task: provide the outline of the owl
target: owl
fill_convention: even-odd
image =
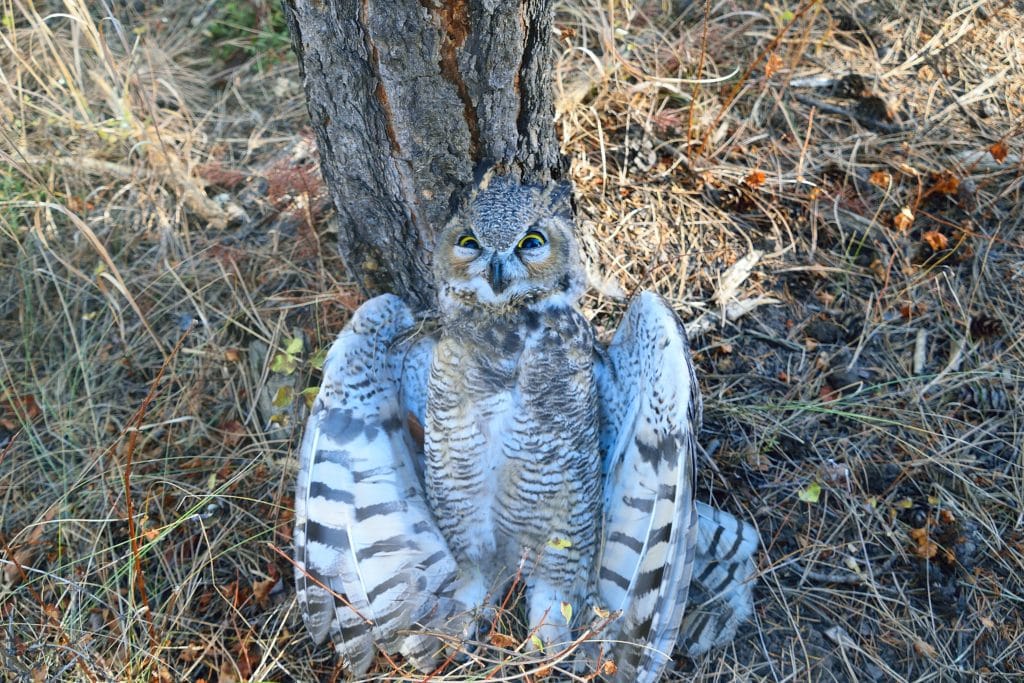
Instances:
[[[512,583],[524,586],[524,650],[547,654],[571,650],[576,638],[601,643],[601,656],[615,661],[615,681],[656,681],[676,646],[692,656],[729,640],[752,609],[753,556],[759,541],[752,526],[694,500],[694,473],[702,405],[684,328],[667,304],[651,292],[635,296],[609,346],[601,345],[577,304],[585,285],[572,219],[568,185],[531,185],[490,173],[474,186],[438,237],[433,256],[438,305],[430,316],[417,318],[399,298],[387,294],[363,303],[331,348],[300,448],[295,531],[297,596],[306,626],[317,643],[330,636],[344,663],[356,678],[366,673],[377,651],[401,655],[420,671],[432,671],[443,654],[443,642],[474,639]]]

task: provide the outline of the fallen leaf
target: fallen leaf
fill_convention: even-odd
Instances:
[[[266,579],[252,582],[252,588],[253,596],[260,605],[264,607],[271,590],[278,582],[277,578],[271,576]]]
[[[766,61],[765,67],[764,69],[766,78],[770,78],[775,73],[779,71],[784,66],[783,61],[776,52],[772,52]]]
[[[311,386],[304,389],[301,393],[306,405],[307,409],[311,409],[319,391],[319,387]]]
[[[20,427],[20,421],[31,422],[41,415],[41,411],[33,395],[27,394],[25,395],[0,398],[0,413],[10,413],[17,417],[17,421],[11,421],[9,426],[6,419],[4,425],[8,430],[13,431]]]
[[[310,365],[315,369],[319,370],[323,368],[328,354],[328,347],[320,348],[314,353],[310,359]]]
[[[279,353],[274,356],[270,369],[273,372],[281,374],[289,375],[295,372],[297,366],[297,362],[294,356],[284,353]]]
[[[989,147],[988,151],[996,162],[1002,163],[1006,158],[1008,154],[1008,148],[1004,141],[998,141]]]
[[[610,676],[614,675],[617,671],[617,665],[613,660],[609,659],[604,661],[601,668],[604,675]]]
[[[914,215],[908,207],[903,207],[900,212],[893,217],[893,224],[899,231],[905,231],[914,223]]]
[[[570,623],[572,619],[573,611],[572,605],[568,602],[562,601],[560,607],[560,611],[562,615],[565,620],[566,624]]]
[[[224,442],[227,446],[232,447],[238,444],[246,434],[246,430],[243,424],[237,420],[228,420],[217,425],[217,429],[223,433],[223,437]]]
[[[766,179],[766,174],[758,170],[753,171],[745,178],[744,183],[750,187],[754,188],[763,185]]]
[[[893,179],[892,175],[888,171],[882,170],[876,170],[869,175],[868,182],[871,184],[883,189],[887,189],[892,185]]]
[[[277,408],[281,408],[291,405],[294,395],[293,389],[289,386],[282,386],[276,392],[272,402],[272,405]]]
[[[495,631],[490,631],[489,638],[490,642],[497,647],[502,648],[511,649],[515,647],[517,643],[515,639],[508,635]]]
[[[934,177],[933,185],[927,190],[926,195],[933,194],[953,195],[957,194],[960,184],[960,179],[951,173],[945,172]]]
[[[933,660],[937,655],[937,651],[935,647],[923,640],[919,639],[915,639],[914,644],[914,649],[918,656]]]
[[[934,251],[940,251],[945,249],[948,247],[949,241],[945,235],[937,231],[931,230],[923,233],[922,240]]]
[[[938,546],[929,538],[927,526],[910,530],[909,535],[914,543],[914,553],[924,559],[932,559],[938,554]]]
[[[821,491],[821,487],[817,482],[813,482],[797,494],[800,501],[813,504],[819,502]]]

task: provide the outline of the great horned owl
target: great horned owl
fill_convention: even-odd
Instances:
[[[670,308],[653,293],[635,297],[611,344],[603,349],[577,306],[583,284],[566,185],[526,186],[506,177],[484,177],[440,234],[433,255],[439,302],[430,332],[421,331],[408,308],[396,296],[384,295],[363,303],[331,349],[301,447],[295,530],[298,599],[307,627],[318,642],[330,635],[352,674],[365,674],[377,649],[402,655],[423,672],[436,665],[441,648],[435,634],[471,635],[481,607],[487,611],[516,574],[526,585],[527,648],[557,653],[589,626],[595,612],[613,616],[598,635],[616,665],[616,681],[657,681],[677,640],[691,656],[727,640],[752,609],[750,579],[758,536],[749,525],[694,501],[695,440],[701,419],[701,400],[683,328]],[[422,425],[422,447],[413,434]]]

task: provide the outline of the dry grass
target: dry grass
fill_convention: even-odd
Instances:
[[[704,441],[714,458],[702,475],[700,495],[756,523],[763,538],[756,617],[733,644],[698,661],[678,660],[680,680],[1008,680],[1024,667],[1024,416],[1018,404],[1024,373],[1021,126],[1024,121],[1024,10],[1014,2],[858,3],[713,3],[706,22],[702,3],[578,1],[561,5],[559,25],[573,30],[558,65],[559,122],[577,186],[587,247],[601,277],[587,303],[601,326],[613,325],[627,292],[655,288],[701,331],[693,338],[707,403]],[[335,676],[331,652],[311,646],[295,613],[290,566],[274,549],[289,550],[296,394],[317,379],[310,357],[333,337],[359,298],[343,280],[308,144],[297,74],[291,62],[244,51],[227,60],[205,47],[201,10],[181,1],[139,16],[118,10],[122,25],[78,1],[45,16],[42,2],[0,0],[0,510],[0,667],[12,680],[313,680]],[[721,273],[753,250],[763,252],[746,278],[726,288]],[[270,371],[293,338],[305,341],[293,374]],[[719,319],[737,300],[762,304],[731,320]]]

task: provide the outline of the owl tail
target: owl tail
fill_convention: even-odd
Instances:
[[[759,539],[757,532],[751,525],[727,513],[697,502],[698,530],[693,573],[689,589],[688,601],[678,640],[680,649],[693,657],[732,640],[738,628],[753,612],[753,578],[755,571],[753,556],[758,547]]]

